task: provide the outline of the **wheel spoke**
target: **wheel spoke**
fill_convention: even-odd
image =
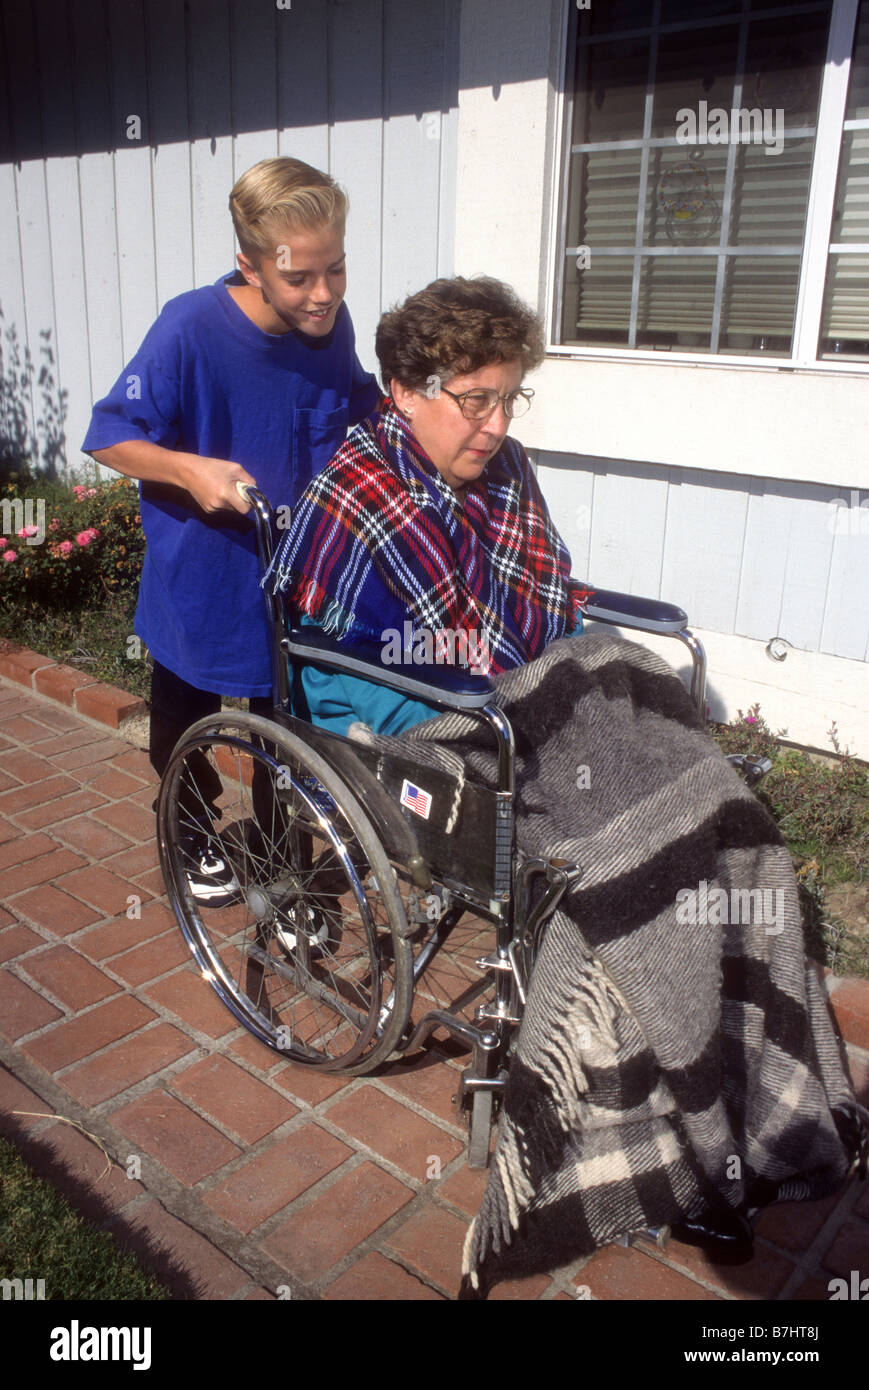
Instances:
[[[353,1008],[338,992],[329,990],[308,974],[301,982],[301,987],[309,998],[326,1003],[346,1019],[362,1029],[367,1023],[368,1015],[361,1010]],[[257,946],[249,946],[248,955],[269,970],[296,985],[300,983],[299,976],[305,972],[274,958]]]
[[[410,954],[400,887],[364,811],[336,774],[298,738],[256,716],[223,716],[194,725],[163,778],[158,809],[160,854],[170,898],[195,955],[219,995],[255,1033],[291,1060],[335,1069],[367,1070],[388,1054],[403,1032],[411,994]]]

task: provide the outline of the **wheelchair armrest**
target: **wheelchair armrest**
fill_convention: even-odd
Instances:
[[[349,642],[340,642],[317,627],[290,628],[281,648],[292,658],[325,667],[369,680],[403,694],[455,710],[485,708],[491,701],[494,688],[488,677],[472,674],[469,670],[444,664],[401,666],[384,665],[382,658],[383,649],[381,642],[355,639]]]
[[[676,634],[687,628],[688,616],[681,608],[657,599],[646,598],[610,590],[594,588],[584,611],[588,617],[601,622],[662,634]]]

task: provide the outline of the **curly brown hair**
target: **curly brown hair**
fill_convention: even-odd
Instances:
[[[509,286],[493,278],[480,276],[470,279],[460,277],[438,279],[394,309],[384,313],[377,328],[375,346],[384,386],[387,392],[393,379],[410,388],[422,390],[436,377],[444,384],[456,376],[468,375],[491,364],[520,360],[524,373],[538,366],[545,355],[542,325],[536,313],[523,303]]]

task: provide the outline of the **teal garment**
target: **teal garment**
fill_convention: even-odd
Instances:
[[[345,736],[352,723],[361,721],[378,733],[394,736],[442,712],[438,706],[404,696],[400,693],[361,678],[306,664],[301,671],[302,692],[308,708],[307,715],[314,724]],[[302,617],[302,626],[319,626],[306,616]]]
[[[306,664],[301,671],[301,686],[307,710],[298,709],[298,713],[320,727],[345,735],[353,722],[361,721],[376,733],[394,736],[444,711],[438,706],[414,699],[364,679]],[[320,626],[306,615],[302,615],[302,626]],[[576,636],[581,635],[583,630],[581,615],[577,614]]]
[[[314,724],[345,735],[353,722],[361,721],[379,734],[398,735],[409,728],[442,712],[439,707],[425,703],[361,678],[306,665],[301,677],[304,694]]]

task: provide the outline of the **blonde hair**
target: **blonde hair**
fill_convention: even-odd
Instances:
[[[288,157],[277,157],[261,161],[245,172],[237,181],[230,194],[229,207],[239,244],[244,254],[265,254],[273,249],[276,231],[283,228],[314,230],[327,225],[344,226],[349,203],[345,193],[330,176],[301,161]]]

